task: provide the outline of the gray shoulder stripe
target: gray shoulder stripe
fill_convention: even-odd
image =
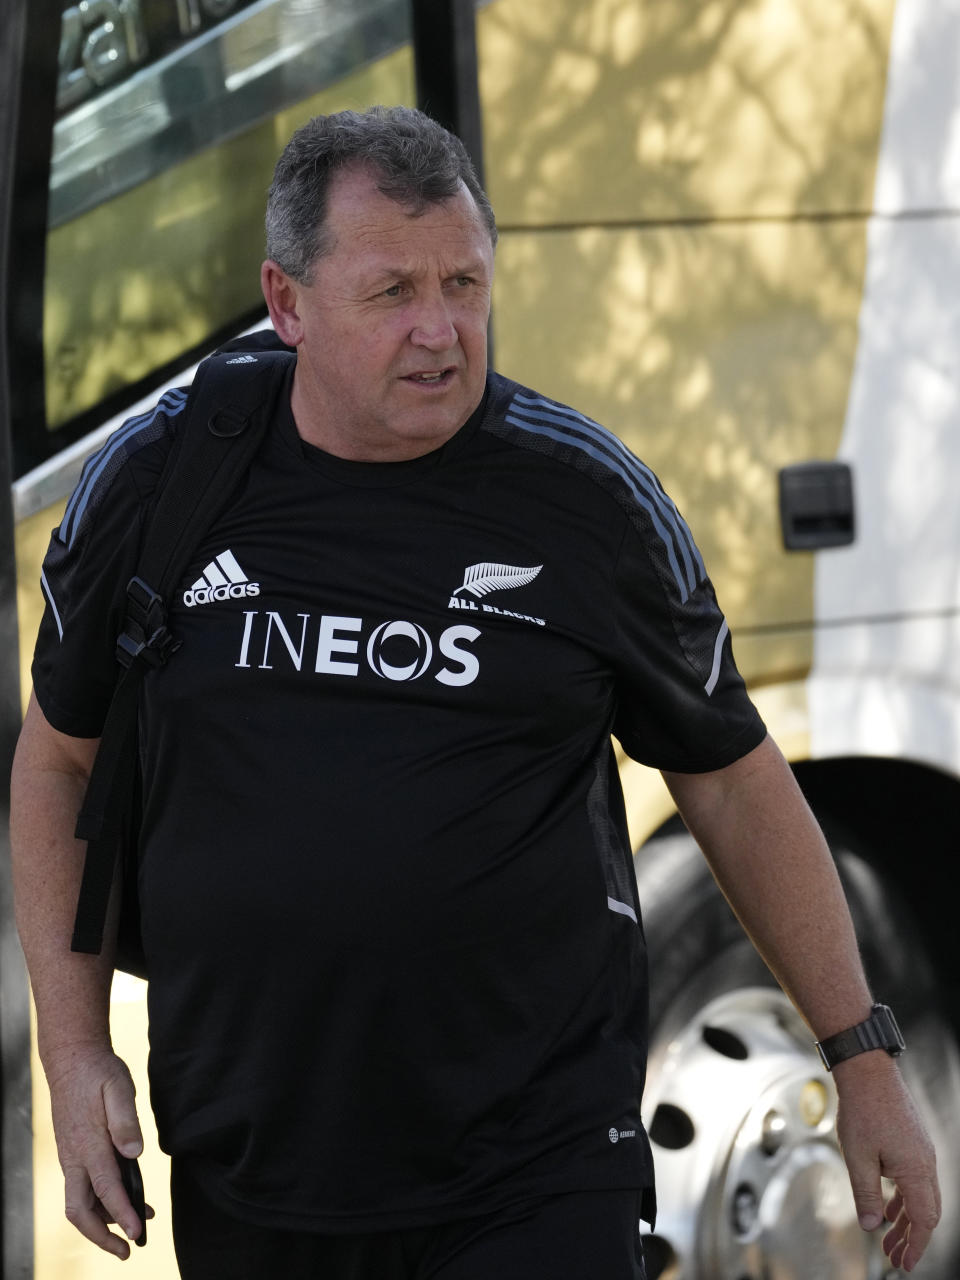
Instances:
[[[615,434],[573,409],[541,397],[530,397],[518,394],[514,400],[530,406],[530,412],[538,411],[541,418],[562,425],[566,424],[570,429],[594,440],[632,475],[643,490],[657,506],[665,522],[672,530],[685,561],[688,575],[694,574],[698,579],[705,576],[705,570],[691,532],[670,498],[662,488],[653,472],[625,446]]]
[[[728,624],[724,618],[715,641],[712,668],[709,677],[704,687],[708,696],[712,695],[718,681],[721,667],[722,653],[724,642],[729,632]]]
[[[517,404],[518,396],[513,401],[505,416],[506,421],[525,431],[546,437],[574,448],[597,461],[613,474],[619,476],[637,503],[647,514],[664,548],[682,602],[686,601],[706,575],[704,564],[688,527],[672,502],[656,481],[652,473],[622,445],[613,434],[570,410],[565,415],[556,411],[563,407],[544,401],[533,401],[527,397],[522,398],[538,406],[537,412]]]
[[[176,417],[184,408],[188,395],[183,389],[174,389],[165,393],[152,409],[125,422],[85,464],[80,480],[68,504],[58,534],[60,541],[71,547],[76,539],[85,515],[100,493],[112,480],[125,459],[140,448],[158,438],[163,433],[163,421]]]
[[[638,921],[636,913],[633,907],[628,904],[608,896],[607,901],[608,909],[614,913],[623,915],[628,917],[636,924]]]
[[[574,432],[581,432],[601,445],[634,475],[643,489],[660,508],[668,522],[676,526],[681,519],[672,501],[659,484],[654,474],[641,460],[631,453],[615,434],[577,411],[568,407],[541,397],[531,397],[518,393],[511,407],[522,412],[527,407],[532,420],[540,419],[566,426]]]
[[[42,568],[40,576],[42,590],[51,610],[51,612],[56,624],[60,641],[62,642],[63,638],[63,627],[62,620],[50,587],[49,583]]]

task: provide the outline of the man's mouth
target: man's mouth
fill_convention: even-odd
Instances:
[[[435,385],[443,382],[447,380],[452,376],[453,370],[449,368],[437,371],[425,371],[412,373],[406,376],[406,380],[424,385]]]

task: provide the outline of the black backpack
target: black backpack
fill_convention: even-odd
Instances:
[[[88,842],[71,947],[75,951],[99,955],[114,885],[120,895],[116,968],[145,978],[147,974],[141,936],[138,888],[139,786],[138,710],[140,686],[146,670],[165,664],[181,645],[167,627],[166,604],[200,540],[236,491],[264,437],[280,390],[294,362],[293,350],[283,345],[272,330],[263,330],[228,342],[199,366],[145,524],[136,573],[127,585],[127,615],[115,649],[120,670],[76,827],[76,836]]]

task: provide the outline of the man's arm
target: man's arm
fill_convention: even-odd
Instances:
[[[864,973],[849,911],[830,851],[779,749],[770,737],[736,764],[710,774],[664,774],[683,819],[703,851],[722,890],[760,954],[819,1040],[868,1018],[873,1001]],[[861,1224],[871,1230],[884,1219],[880,1174],[897,1184],[885,1216],[892,1225],[883,1243],[892,1264],[910,1272],[919,1260],[941,1213],[933,1148],[904,1085],[897,1062],[882,1051],[870,1051],[839,1064],[833,1072],[839,1096],[838,1128]]]
[[[107,1251],[125,1259],[130,1253],[129,1244],[106,1227],[115,1220],[132,1240],[140,1234],[140,1224],[123,1189],[113,1147],[130,1156],[140,1155],[142,1140],[135,1107],[133,1084],[126,1066],[112,1051],[109,1026],[109,996],[113,965],[107,947],[101,957],[72,953],[70,943],[83,863],[84,845],[72,835],[97,747],[97,740],[72,738],[53,729],[32,697],[17,747],[11,781],[11,840],[16,919],[28,966],[37,1014],[38,1048],[50,1090],[55,1132],[65,1183],[66,1215],[82,1234]]]

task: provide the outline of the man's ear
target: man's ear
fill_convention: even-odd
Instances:
[[[274,329],[283,342],[289,346],[296,347],[303,341],[303,329],[298,310],[299,286],[274,260],[268,259],[261,266],[261,287]]]

